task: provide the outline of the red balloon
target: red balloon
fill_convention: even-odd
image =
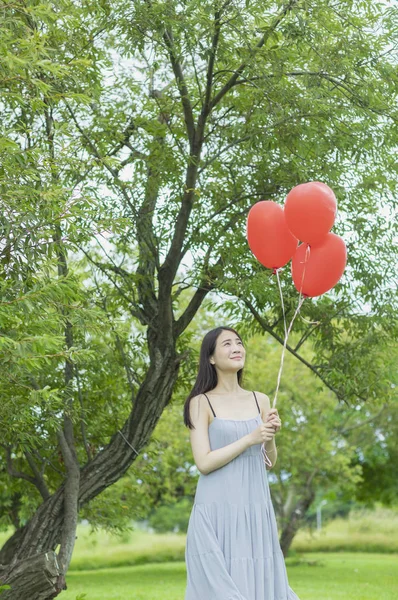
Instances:
[[[293,258],[291,268],[293,281],[296,288],[299,292],[302,285],[302,293],[310,297],[320,296],[332,288],[340,279],[344,271],[347,260],[347,252],[344,240],[339,236],[330,232],[326,236],[320,245],[310,246],[306,261],[306,251],[309,245],[305,242],[299,246]],[[302,281],[304,266],[305,266],[304,280]]]
[[[330,230],[334,223],[337,209],[337,202],[333,190],[325,184],[317,181],[297,185],[289,192],[286,198],[284,208],[285,208],[286,222],[290,230],[299,240],[312,244],[320,243],[325,236]]]
[[[289,230],[286,224],[283,208],[279,205],[272,201],[260,201],[253,205],[248,214],[247,223],[247,237],[250,249],[261,264],[268,268],[276,269],[285,265],[292,257],[297,247],[298,241]]]

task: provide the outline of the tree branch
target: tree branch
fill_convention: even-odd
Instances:
[[[225,152],[231,148],[248,140],[251,139],[252,135],[250,134],[236,140],[235,140],[220,150],[213,156],[206,161],[200,169],[199,168],[198,174],[200,174],[212,163],[218,158]]]
[[[312,365],[305,359],[301,356],[288,344],[286,344],[286,349],[293,355],[310,369],[338,398],[344,400],[344,398],[339,390],[330,384],[320,372]],[[274,332],[267,322],[261,316],[255,308],[247,298],[239,296],[248,308],[253,315],[255,319],[261,326],[261,327],[271,335],[279,342],[283,345],[284,341],[278,334]],[[366,400],[365,397],[361,399]]]
[[[213,156],[209,158],[199,170],[198,173],[200,174],[213,162],[218,158],[225,152],[231,148],[241,143],[249,140],[253,136],[250,134],[236,140],[230,143],[226,146],[220,150]],[[287,122],[299,119],[307,118],[324,117],[325,115],[321,113],[311,113],[305,114],[293,115],[282,119],[276,122],[271,124],[267,127],[267,131],[284,124]],[[228,109],[228,111],[232,109]]]
[[[389,406],[387,403],[384,403],[382,407],[379,412],[365,420],[361,422],[341,429],[337,428],[336,429],[335,431],[340,434],[343,435],[357,428],[359,428],[369,423],[370,423],[379,417]]]
[[[205,99],[203,104],[202,111],[204,117],[208,115],[211,111],[211,105],[210,105],[213,81],[213,77],[215,60],[219,39],[221,27],[221,22],[220,22],[222,11],[230,2],[228,0],[223,7],[215,11],[214,20],[214,32],[210,52],[207,71],[206,76],[206,82]]]
[[[104,265],[104,264],[94,260],[89,253],[79,246],[79,248],[85,255],[91,264],[95,266],[110,279],[115,287],[119,293],[126,301],[130,312],[132,316],[138,319],[142,325],[151,326],[151,322],[147,321],[145,316],[140,310],[136,310],[137,304],[131,301],[131,300],[113,278],[111,278],[107,269],[111,270],[115,272],[115,267],[112,267],[112,265]]]
[[[110,166],[95,145],[80,125],[73,111],[68,102],[64,100],[66,106],[79,132],[94,156],[109,172],[112,175],[114,183],[118,188],[122,194],[135,219],[139,218],[135,205],[131,201],[126,191],[126,185],[118,176],[119,170]]]
[[[139,302],[147,318],[150,319],[157,313],[157,299],[155,289],[155,269],[159,270],[160,266],[158,249],[153,228],[153,218],[159,193],[161,182],[160,174],[155,167],[149,166],[147,172],[147,177],[145,189],[145,196],[138,213],[138,217],[136,225],[138,246],[137,287]],[[162,146],[164,141],[159,138],[158,143]]]
[[[348,100],[356,102],[356,104],[362,108],[369,110],[377,115],[388,116],[396,122],[396,118],[388,112],[377,109],[371,106],[365,101],[352,89],[344,82],[323,71],[293,71],[284,73],[282,76],[293,77],[304,76],[317,77],[331,82],[336,87],[344,91],[344,95]],[[266,75],[242,79],[235,81],[234,85],[238,85],[245,82],[253,82],[276,77],[280,78],[281,75],[268,74],[270,75]]]
[[[44,463],[46,463],[56,472],[63,478],[64,478],[65,474],[65,472],[60,469],[57,468],[51,461],[51,460],[45,457],[42,457],[37,449],[32,449],[32,453],[40,460]]]
[[[69,566],[72,555],[75,542],[79,508],[78,501],[79,497],[80,469],[74,446],[73,448],[67,440],[64,432],[61,428],[57,433],[57,436],[67,471],[63,496],[64,498],[64,516],[58,557],[60,564],[60,582],[64,583],[64,579]]]
[[[169,271],[169,276],[166,283],[170,286],[176,272],[176,268],[185,252],[180,250],[191,208],[194,188],[190,189],[186,183],[188,188],[183,198],[180,212],[178,216],[174,235],[170,249],[164,264],[161,269],[164,272]],[[210,57],[207,75],[207,84],[211,86],[214,64],[214,57],[219,35],[219,24],[220,14],[216,12],[216,17],[217,25],[215,34],[213,38],[213,51]],[[205,119],[216,103],[208,101],[204,106],[198,122],[199,155],[203,136],[199,135],[201,131],[204,134]],[[273,24],[264,35],[262,39],[258,44],[258,49],[262,46],[271,32],[279,23],[285,15],[299,0],[292,0],[284,9],[280,15],[275,19]],[[188,167],[187,176],[187,180],[196,180],[197,169],[191,169],[192,177],[189,178],[190,167]],[[225,95],[232,85],[236,74],[230,80],[231,85],[223,88],[223,95]],[[242,65],[242,71],[246,65]]]
[[[298,350],[301,346],[317,328],[321,325],[322,321],[317,321],[315,325],[316,326],[309,327],[305,333],[303,335],[299,341],[294,349],[297,353]],[[329,317],[329,321],[330,321],[336,316],[344,310],[349,304],[350,303],[345,303],[342,307],[337,310],[334,314]]]
[[[7,471],[9,475],[15,478],[23,479],[31,483],[37,487],[37,483],[35,478],[23,472],[18,471],[14,469],[12,456],[11,447],[4,444],[0,444],[5,448],[6,452],[6,457]]]
[[[50,493],[47,486],[42,472],[38,468],[31,454],[28,450],[25,450],[24,453],[29,464],[29,465],[33,472],[36,480],[39,491],[44,500],[50,497]]]
[[[108,319],[111,328],[115,336],[116,346],[120,354],[126,374],[131,394],[132,403],[135,399],[134,382],[134,379],[138,387],[140,382],[132,370],[123,347],[122,341],[121,341],[119,336],[113,325],[111,317],[108,311],[106,303],[107,299],[102,292],[102,290],[95,278],[96,287],[102,299],[103,305],[103,309]]]
[[[171,29],[166,29],[163,35],[164,40],[168,49],[172,67],[174,73],[181,99],[187,131],[189,141],[192,149],[194,144],[195,136],[195,129],[193,113],[188,90],[182,69],[182,67],[176,56],[175,52],[173,34]]]
[[[212,281],[212,272],[218,267],[222,265],[223,261],[221,257],[218,260],[214,265],[209,268],[207,264],[210,252],[210,249],[205,260],[205,269],[206,273],[191,299],[187,307],[178,320],[174,324],[174,336],[176,340],[186,328],[192,320],[197,312],[206,296],[216,285],[214,281]]]
[[[133,152],[128,158],[121,162],[121,164],[118,170],[119,170],[124,166],[132,162],[133,158],[141,158],[146,161],[148,157],[146,154],[132,147],[129,141],[131,136],[137,129],[134,123],[134,117],[130,121],[130,122],[122,133],[122,139],[108,154],[108,156],[113,156],[117,154],[125,145]]]
[[[33,472],[34,476],[29,475],[26,473],[18,471],[14,468],[14,462],[12,458],[12,447],[2,443],[1,446],[6,450],[6,457],[7,473],[12,477],[25,480],[35,486],[44,500],[50,497],[50,494],[44,479],[42,475],[29,452],[25,451],[24,453]]]
[[[290,0],[284,7],[279,15],[274,20],[272,24],[268,27],[266,31],[255,47],[255,50],[260,49],[266,42],[271,33],[276,29],[279,24],[298,2],[300,0]],[[215,107],[231,88],[235,85],[238,78],[245,69],[248,63],[244,62],[237,69],[234,74],[224,86],[209,103],[209,112]]]
[[[221,7],[221,9],[215,12],[214,32],[207,70],[206,81],[205,99],[196,128],[194,124],[192,108],[188,94],[188,90],[180,66],[175,57],[172,34],[171,30],[166,30],[164,37],[165,41],[168,46],[172,65],[181,95],[190,146],[190,153],[185,182],[185,188],[170,247],[165,260],[159,272],[159,298],[163,300],[161,306],[160,322],[172,328],[172,319],[170,319],[171,308],[164,300],[170,294],[173,281],[183,255],[181,251],[188,222],[195,196],[195,189],[201,152],[203,144],[205,127],[207,118],[211,111],[210,102],[213,78],[214,65],[221,27],[220,19],[222,10],[229,4],[229,0]]]
[[[86,431],[84,419],[84,407],[82,391],[81,387],[80,380],[79,372],[77,367],[75,367],[75,373],[78,391],[78,396],[81,409],[80,426],[82,438],[83,443],[88,460],[90,461],[92,458],[89,445],[87,441]]]
[[[214,218],[219,215],[228,210],[241,201],[249,198],[252,199],[257,196],[262,197],[264,196],[264,192],[255,192],[248,194],[238,195],[233,198],[225,205],[220,207],[207,217],[206,224],[209,225]],[[248,207],[231,216],[227,223],[223,227],[224,232],[231,224],[234,224],[238,218],[249,211],[251,206]],[[187,241],[181,253],[183,257],[192,245],[193,236],[200,232],[201,227],[199,224],[193,231],[190,237]],[[269,190],[267,193],[272,194],[277,191],[274,186],[273,190]],[[214,244],[208,247],[213,248]]]

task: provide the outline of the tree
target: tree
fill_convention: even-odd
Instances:
[[[325,1],[249,2],[191,2],[189,6],[173,1],[123,3],[116,1],[53,4],[16,1],[2,8],[1,47],[6,49],[7,70],[1,74],[7,136],[22,155],[25,143],[40,153],[30,161],[39,189],[63,198],[78,186],[83,209],[70,227],[62,209],[57,224],[43,212],[39,222],[51,231],[59,278],[71,276],[72,251],[79,249],[90,262],[105,316],[132,319],[142,360],[135,364],[135,343],[118,346],[125,374],[125,390],[120,399],[125,420],[119,430],[107,431],[97,452],[83,458],[84,441],[70,415],[79,413],[79,374],[70,352],[80,334],[68,308],[62,314],[66,352],[62,383],[63,419],[57,434],[65,466],[62,483],[40,504],[31,519],[16,531],[0,552],[1,578],[18,586],[19,597],[32,597],[31,580],[21,577],[32,557],[53,551],[59,543],[60,570],[55,566],[49,579],[35,566],[36,598],[52,598],[62,589],[73,549],[78,511],[121,478],[145,446],[178,381],[189,375],[189,325],[212,290],[228,293],[250,311],[268,332],[281,338],[280,300],[276,288],[249,254],[243,230],[245,216],[253,202],[268,196],[280,202],[293,185],[309,179],[322,179],[336,191],[343,220],[335,228],[348,239],[349,262],[346,277],[327,298],[309,305],[302,315],[320,325],[296,327],[303,334],[295,355],[311,334],[323,366],[310,365],[346,402],[359,396],[365,401],[378,389],[377,368],[367,380],[347,381],[347,359],[353,369],[359,350],[355,344],[367,334],[373,348],[396,336],[395,296],[391,287],[394,259],[391,249],[394,223],[387,218],[396,206],[396,181],[391,178],[396,144],[396,67],[392,55],[396,10],[370,2],[348,1],[336,7]],[[341,328],[349,328],[352,346],[335,354]],[[290,315],[296,296],[289,282],[283,285]],[[106,228],[112,235],[105,246],[96,233]],[[192,295],[187,303],[180,302],[181,293],[188,288]],[[16,181],[11,189],[11,203],[22,182]],[[86,427],[87,440],[97,434]]]

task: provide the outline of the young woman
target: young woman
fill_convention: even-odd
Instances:
[[[198,377],[184,405],[184,424],[189,427],[194,461],[200,472],[194,503],[188,525],[185,554],[187,573],[185,600],[300,600],[288,584],[285,564],[278,537],[277,526],[261,447],[264,441],[270,464],[275,464],[277,454],[274,437],[282,426],[277,409],[270,409],[270,402],[266,394],[244,390],[241,386],[242,375],[246,352],[241,337],[233,328],[219,327],[207,333],[202,342]]]

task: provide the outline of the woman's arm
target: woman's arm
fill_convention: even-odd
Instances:
[[[207,402],[203,395],[199,395],[191,398],[190,409],[190,414],[191,420],[195,428],[190,430],[190,436],[192,451],[195,463],[198,469],[205,476],[227,464],[247,449],[253,445],[251,432],[232,443],[223,447],[211,451],[208,431],[209,425],[209,418]]]
[[[203,460],[201,472],[206,475],[222,467],[238,456],[252,445],[251,440],[251,434],[249,433],[232,443],[220,448],[207,453]]]

